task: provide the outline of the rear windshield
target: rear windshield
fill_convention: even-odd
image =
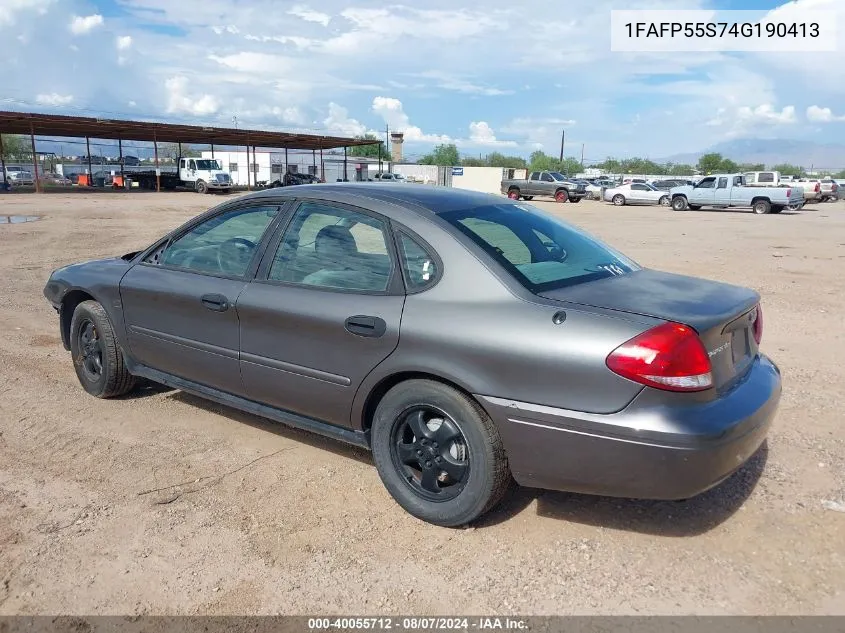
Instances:
[[[477,244],[515,277],[520,283],[533,292],[538,293],[614,276],[623,275],[640,269],[635,262],[578,229],[530,205],[504,203],[441,213],[441,217]]]

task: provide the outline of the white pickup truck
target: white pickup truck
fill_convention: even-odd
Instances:
[[[677,211],[689,209],[696,210],[706,207],[711,208],[750,208],[757,214],[780,213],[784,208],[797,209],[802,207],[805,201],[803,189],[799,187],[783,187],[747,186],[744,174],[718,174],[703,178],[694,186],[675,187],[670,190],[672,208]]]

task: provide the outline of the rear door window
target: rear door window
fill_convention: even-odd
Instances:
[[[503,267],[525,287],[537,293],[612,276],[623,275],[640,268],[637,264],[622,254],[576,228],[529,205],[490,205],[441,213],[440,216]]]

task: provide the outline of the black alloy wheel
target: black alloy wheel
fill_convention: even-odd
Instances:
[[[466,439],[457,423],[446,413],[430,405],[417,405],[404,411],[395,421],[391,439],[391,456],[397,471],[401,473],[408,486],[418,495],[430,501],[447,501],[455,498],[463,491],[470,474],[470,457]]]
[[[96,326],[93,321],[89,319],[85,319],[80,325],[78,336],[78,346],[82,368],[87,378],[93,382],[99,381],[103,372],[103,350],[102,341],[97,330]]]

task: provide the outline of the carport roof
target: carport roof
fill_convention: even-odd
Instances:
[[[47,114],[0,111],[0,133],[15,134],[34,134],[47,136],[106,139],[197,144],[213,144],[223,146],[252,146],[266,148],[282,148],[306,150],[315,150],[378,144],[378,141],[339,137],[205,126],[183,125],[118,119],[81,117]]]

